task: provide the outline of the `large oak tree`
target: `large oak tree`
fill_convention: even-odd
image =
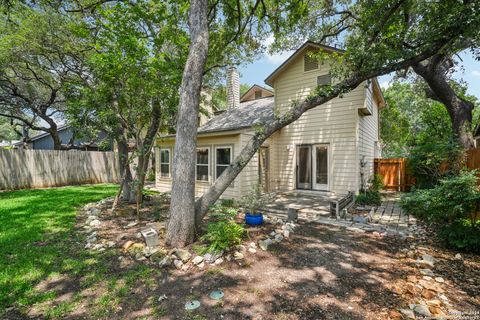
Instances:
[[[352,90],[371,78],[411,67],[429,59],[439,53],[452,54],[464,49],[464,40],[469,39],[473,48],[479,43],[480,5],[477,1],[463,1],[449,0],[440,2],[399,0],[395,1],[384,0],[380,1],[359,1],[352,3],[347,1],[321,2],[308,5],[302,3],[276,2],[270,7],[251,5],[252,10],[263,9],[259,17],[267,20],[276,36],[275,46],[287,43],[297,46],[299,40],[307,38],[326,43],[339,43],[345,50],[343,54],[319,57],[319,59],[329,59],[335,77],[341,80],[337,84],[317,90],[304,101],[293,103],[287,112],[278,116],[273,122],[264,124],[253,136],[233,163],[195,203],[195,212],[193,212],[196,127],[193,115],[184,113],[198,114],[198,105],[194,99],[191,106],[180,106],[177,127],[176,151],[180,143],[189,147],[181,150],[184,154],[174,160],[174,181],[172,199],[171,217],[167,239],[172,245],[181,246],[191,242],[195,232],[209,208],[220,196],[250,160],[265,140],[275,132],[296,120],[305,112]],[[180,95],[190,93],[193,97],[199,96],[202,78],[200,74],[208,55],[209,41],[209,26],[204,19],[210,8],[205,0],[193,0],[190,13],[191,54],[187,60]]]

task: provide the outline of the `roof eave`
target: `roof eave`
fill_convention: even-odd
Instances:
[[[276,69],[264,80],[266,84],[270,85],[269,86],[273,87],[274,80],[277,75],[295,58],[305,49],[308,47],[313,47],[324,50],[334,52],[344,52],[344,50],[326,45],[325,45],[308,40],[301,46],[288,58]]]

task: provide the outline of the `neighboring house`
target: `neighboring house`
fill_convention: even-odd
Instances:
[[[221,198],[238,198],[246,194],[257,182],[261,183],[264,192],[279,191],[294,191],[323,192],[344,194],[350,191],[358,192],[362,186],[373,174],[374,157],[379,156],[379,109],[386,105],[377,81],[376,79],[368,83],[364,83],[351,92],[312,109],[303,114],[298,120],[278,131],[270,137],[224,193]],[[322,50],[329,52],[342,52],[337,49],[307,41],[264,81],[275,90],[274,91],[255,85],[239,99],[239,78],[237,70],[229,69],[227,73],[228,98],[226,111],[212,118],[198,129],[196,178],[196,192],[199,197],[232,162],[249,140],[257,126],[274,119],[274,115],[280,115],[288,111],[292,102],[304,100],[318,85],[328,84],[332,81],[327,63],[323,64],[312,58],[308,52]],[[156,187],[161,191],[171,191],[172,154],[175,136],[165,136],[158,140],[156,151],[157,164]]]
[[[67,146],[73,142],[73,146],[77,149],[88,151],[95,151],[99,150],[99,144],[107,138],[107,133],[100,131],[95,141],[87,141],[83,139],[71,139],[74,135],[73,128],[68,125],[58,126],[58,132],[62,145]],[[17,148],[21,148],[39,150],[54,150],[54,143],[50,133],[45,132],[34,136],[29,139],[28,142],[23,142],[23,141],[15,143],[13,146]],[[111,146],[106,148],[111,151]],[[103,147],[102,150],[106,150]]]

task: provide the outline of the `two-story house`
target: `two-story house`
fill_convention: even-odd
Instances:
[[[329,192],[337,194],[344,194],[350,191],[358,192],[362,186],[373,174],[374,157],[379,156],[379,109],[386,105],[377,80],[373,78],[371,82],[362,84],[351,92],[305,112],[298,120],[278,131],[269,138],[221,197],[237,199],[247,193],[255,183],[260,183],[265,192],[280,191],[290,191]],[[272,90],[255,85],[241,97],[239,93],[239,75],[233,67],[227,71],[227,109],[198,128],[196,175],[196,192],[199,197],[225,169],[241,151],[254,132],[256,124],[261,124],[273,119],[275,114],[282,114],[288,111],[294,101],[302,101],[319,85],[331,83],[330,67],[311,57],[310,51],[342,52],[338,49],[308,41],[304,44],[265,80]],[[156,187],[161,191],[171,191],[172,156],[175,136],[166,136],[159,139],[156,149]]]

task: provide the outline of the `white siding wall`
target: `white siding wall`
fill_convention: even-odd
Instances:
[[[343,97],[334,99],[325,104],[308,111],[292,124],[284,128],[272,138],[272,145],[275,145],[275,157],[272,157],[272,179],[277,179],[277,182],[271,182],[280,190],[291,190],[296,188],[295,168],[296,164],[296,145],[303,144],[325,143],[330,145],[330,175],[329,190],[341,194],[351,190],[357,192],[359,183],[359,163],[357,147],[358,117],[358,109],[365,105],[365,89],[362,85]],[[274,82],[276,106],[279,112],[283,113],[287,111],[293,101],[303,101],[317,84],[317,76],[328,73],[330,68],[326,65],[322,65],[319,70],[303,72],[303,55],[293,60],[290,64]]]
[[[199,137],[197,144],[200,147],[210,147],[210,178],[213,179],[215,170],[214,165],[215,157],[214,159],[215,146],[233,146],[233,159],[238,155],[241,149],[240,142],[240,134],[230,135],[215,137]],[[172,151],[172,161],[173,159],[173,150],[174,140],[169,140],[171,141],[160,142],[159,141],[155,149],[156,161],[156,189],[161,192],[167,192],[171,191],[171,178],[164,178],[160,177],[159,162],[160,164],[160,148],[170,148]],[[248,169],[244,174],[243,172],[234,180],[233,185],[230,185],[220,198],[224,199],[239,199],[241,195],[241,182],[243,175],[248,173]],[[196,197],[200,196],[208,189],[211,184],[212,179],[209,183],[205,182],[196,182]]]
[[[372,115],[365,116],[359,115],[358,135],[359,155],[360,160],[364,159],[366,163],[364,170],[364,182],[367,182],[373,176],[374,170],[375,146],[376,143],[379,139],[378,135],[379,133],[379,121],[378,105],[376,101],[373,97],[372,86],[367,89],[366,103],[370,103],[372,107]],[[362,182],[359,179],[360,187]]]

